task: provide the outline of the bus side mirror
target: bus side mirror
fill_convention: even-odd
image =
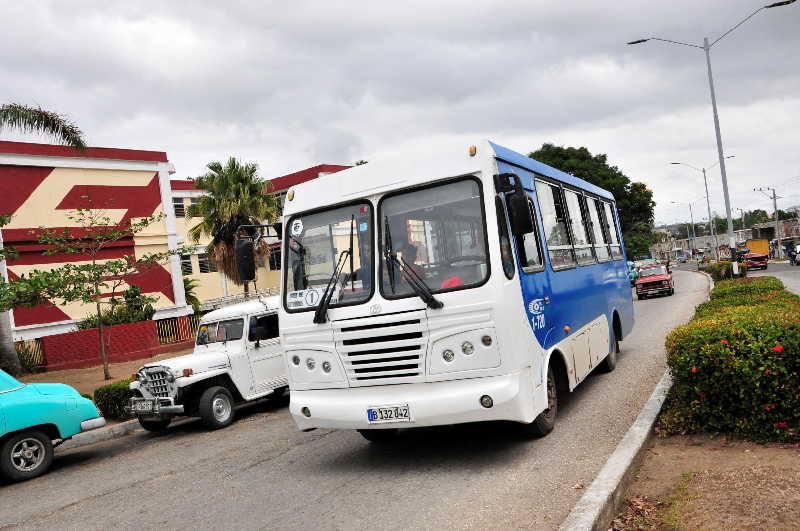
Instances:
[[[249,239],[239,239],[235,241],[235,255],[237,270],[240,280],[245,281],[250,281],[255,280],[255,270],[254,247],[253,241]]]
[[[528,198],[524,191],[518,190],[506,197],[509,211],[509,217],[511,225],[511,230],[514,235],[520,235],[530,233],[534,231],[534,227]]]

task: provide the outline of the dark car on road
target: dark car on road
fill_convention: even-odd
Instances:
[[[644,267],[639,270],[639,277],[636,281],[635,287],[637,296],[639,300],[654,295],[674,295],[674,285],[671,273],[667,267],[663,265],[654,265],[656,266]]]
[[[747,269],[761,269],[766,270],[768,266],[768,256],[764,254],[751,252],[746,254],[744,258],[744,263]]]

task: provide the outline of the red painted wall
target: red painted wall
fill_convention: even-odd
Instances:
[[[42,337],[42,342],[47,370],[56,370],[91,367],[101,365],[98,329],[90,329]],[[120,362],[146,358],[164,351],[158,340],[155,321],[150,320],[135,323],[116,325],[104,329],[107,345],[110,337],[111,346],[109,354],[109,362]]]

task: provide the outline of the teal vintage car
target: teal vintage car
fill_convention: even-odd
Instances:
[[[0,474],[14,481],[30,479],[44,473],[52,463],[54,443],[59,444],[79,433],[104,426],[106,422],[91,400],[84,398],[73,388],[64,384],[48,383],[24,384],[0,369]]]

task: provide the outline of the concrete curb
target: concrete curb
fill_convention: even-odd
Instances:
[[[125,436],[136,431],[143,431],[136,419],[78,434],[58,447],[60,450],[68,450],[78,448],[99,442],[106,441]]]
[[[671,374],[666,371],[635,421],[588,489],[558,529],[563,530],[606,530],[613,519],[623,500],[623,496],[641,457],[646,443],[652,434],[652,429],[672,383]]]
[[[560,530],[606,530],[621,506],[625,490],[631,482],[633,471],[637,469],[646,443],[652,435],[652,428],[665,400],[672,383],[671,375],[667,369],[633,424],[588,489],[559,527]],[[690,271],[706,276],[709,282],[709,295],[714,286],[714,281],[710,275],[701,271]]]

